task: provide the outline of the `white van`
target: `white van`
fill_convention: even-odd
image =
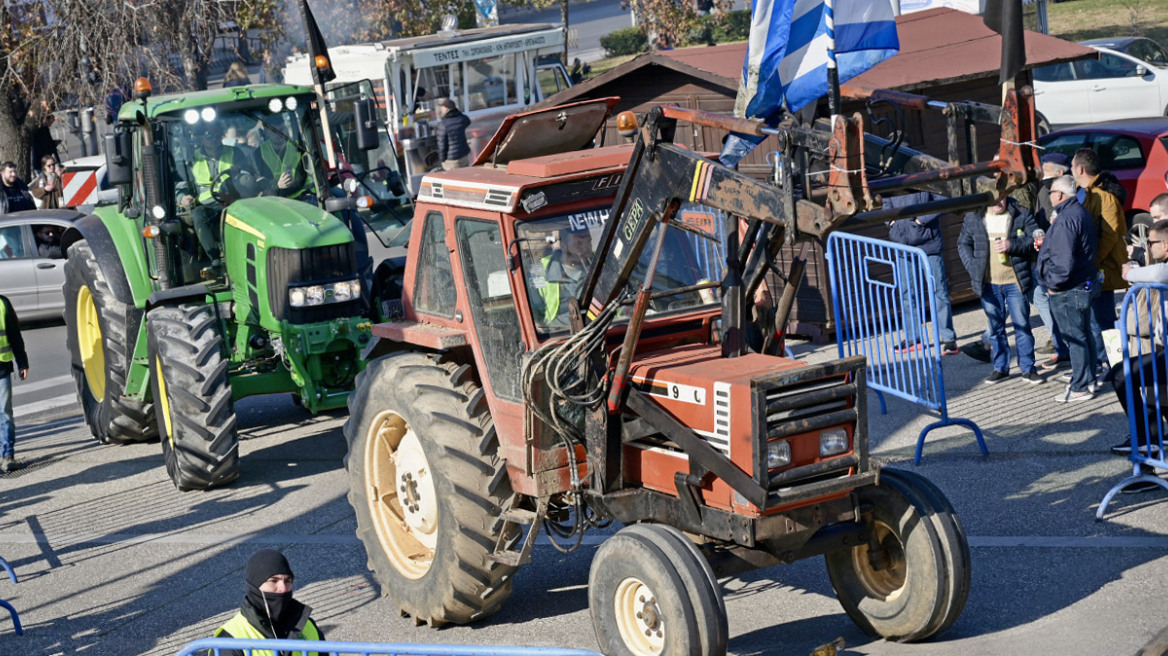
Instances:
[[[329,53],[337,84],[369,79],[374,85],[379,109],[399,147],[411,192],[416,194],[422,175],[439,166],[435,130],[434,100],[449,96],[472,121],[467,131],[472,161],[505,118],[571,85],[566,70],[555,56],[564,50],[565,28],[546,24],[518,24],[497,26],[372,43],[329,47]],[[286,83],[312,85],[307,54],[289,56],[284,73]]]

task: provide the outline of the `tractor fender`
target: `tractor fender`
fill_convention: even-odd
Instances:
[[[96,214],[90,214],[76,221],[62,236],[61,247],[66,256],[71,245],[83,239],[88,242],[100,268],[105,274],[115,298],[120,302],[141,308],[150,292],[150,278],[133,222],[122,220],[130,226],[130,235],[117,235],[118,239],[112,234],[106,222]],[[131,277],[139,282],[138,289],[131,285]]]
[[[204,284],[194,284],[152,292],[145,303],[145,309],[148,314],[153,308],[164,305],[175,305],[190,301],[205,302],[207,297],[214,297],[214,293]]]

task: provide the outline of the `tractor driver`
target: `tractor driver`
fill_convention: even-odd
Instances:
[[[261,122],[247,132],[247,146],[253,150],[255,162],[260,175],[275,181],[276,193],[281,196],[292,198],[300,198],[308,189],[307,178],[301,165],[301,154],[295,144],[279,135],[274,139],[269,137],[270,129],[266,129]],[[283,148],[279,148],[279,143],[283,143]]]
[[[544,304],[542,323],[545,329],[554,330],[567,327],[568,300],[578,294],[586,276],[593,256],[593,248],[591,234],[586,226],[579,229],[567,228],[559,230],[559,248],[549,255],[541,259],[545,272],[546,283],[539,291]]]
[[[189,169],[190,177],[188,184],[194,187],[180,192],[179,203],[182,208],[189,210],[195,232],[200,244],[209,257],[218,259],[220,251],[217,230],[222,205],[214,197],[226,178],[225,174],[235,166],[237,158],[236,148],[223,145],[223,127],[215,123],[205,123],[196,136],[197,151]]]

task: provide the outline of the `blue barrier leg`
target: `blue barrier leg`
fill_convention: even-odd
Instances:
[[[19,636],[23,634],[22,626],[17,612],[10,603],[0,598],[0,607],[7,609],[12,619],[14,625],[15,635]]]
[[[13,570],[6,560],[0,557],[0,565],[7,573],[12,582],[12,583],[16,584],[18,582],[15,574]]]
[[[962,425],[971,429],[974,433],[982,454],[988,456],[988,450],[979,427],[971,420],[960,418],[950,418],[946,416],[940,420],[929,425],[924,428],[919,435],[914,458],[914,465],[920,465],[922,457],[925,438],[928,432],[934,429],[950,425]]]
[[[886,405],[885,399],[883,393],[877,390],[873,390],[876,394],[880,403],[881,413],[882,415],[887,414]]]
[[[1168,482],[1153,474],[1144,474],[1142,475],[1134,475],[1124,479],[1110,489],[1102,501],[1096,514],[1096,521],[1101,521],[1106,510],[1109,504],[1115,495],[1123,489],[1136,482],[1143,481],[1153,482],[1167,490],[1168,490]]]

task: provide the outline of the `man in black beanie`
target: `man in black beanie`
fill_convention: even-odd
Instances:
[[[292,598],[293,573],[287,560],[280,552],[270,549],[260,549],[249,559],[245,572],[246,593],[239,612],[213,634],[216,638],[323,640],[324,636],[309,616],[312,609]],[[244,650],[223,650],[221,656],[244,656]],[[255,656],[272,656],[270,651],[252,651]]]

